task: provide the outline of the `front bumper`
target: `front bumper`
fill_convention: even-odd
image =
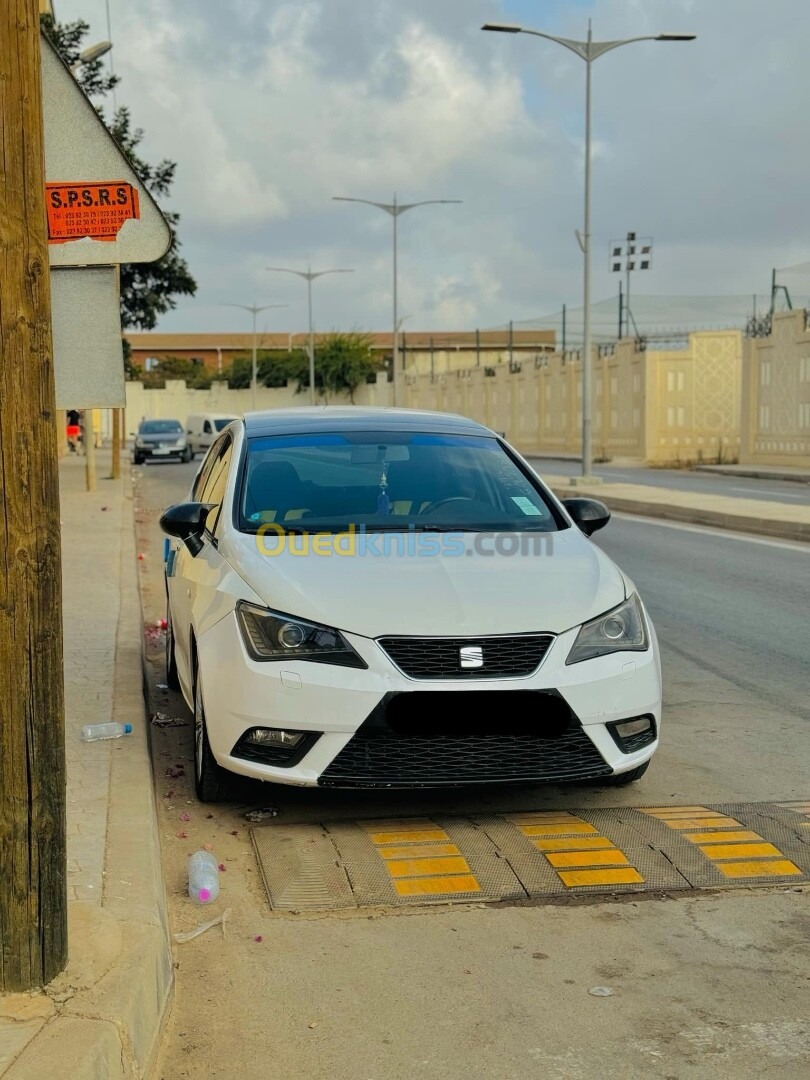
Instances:
[[[173,458],[180,458],[187,453],[187,446],[179,447],[174,446],[166,447],[162,447],[154,445],[150,445],[145,447],[134,447],[133,452],[134,457],[145,459],[169,460]]]
[[[428,784],[558,781],[628,772],[649,759],[657,748],[661,717],[661,676],[656,639],[650,625],[651,648],[643,653],[618,653],[566,667],[564,662],[577,635],[577,627],[555,638],[538,670],[528,678],[429,682],[407,678],[393,664],[375,641],[349,634],[345,636],[369,667],[364,670],[303,661],[255,662],[246,653],[233,611],[200,636],[197,643],[209,741],[215,758],[226,770],[261,780],[303,786],[424,786]],[[521,717],[529,720],[526,692],[537,693],[537,734],[543,737],[557,764],[551,768],[524,770],[513,776],[486,768],[486,755],[482,755],[480,775],[455,780],[412,774],[407,781],[378,777],[372,782],[355,781],[330,769],[360,729],[364,738],[384,702],[404,694],[447,695],[447,715],[456,718],[455,735],[462,739],[500,738],[518,703]],[[256,726],[318,733],[318,737],[300,760],[287,768],[238,757],[233,752],[241,737]],[[631,753],[623,752],[606,725],[643,714],[655,718],[656,739]],[[549,695],[555,695],[572,717],[566,734],[544,728]],[[574,741],[595,768],[566,769],[563,739]],[[492,716],[492,731],[464,734],[463,716]],[[520,763],[520,742],[514,744],[515,758]],[[461,694],[477,694],[476,698],[463,699]]]

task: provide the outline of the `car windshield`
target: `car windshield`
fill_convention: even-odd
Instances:
[[[342,433],[268,437],[249,440],[242,473],[239,529],[254,533],[263,525],[280,525],[295,531],[336,533],[354,529],[405,531],[411,529],[437,531],[555,531],[565,525],[539,487],[528,477],[494,437],[428,433],[351,431]]]
[[[182,433],[182,426],[178,420],[153,420],[141,423],[140,430],[140,434],[155,434]]]
[[[236,418],[232,417],[222,417],[214,420],[214,425],[217,432],[221,431]]]

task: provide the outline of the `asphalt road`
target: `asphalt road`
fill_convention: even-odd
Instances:
[[[621,467],[608,464],[594,464],[593,472],[607,481],[668,488],[674,490],[725,496],[744,499],[759,498],[791,505],[806,505],[810,503],[810,485],[789,481],[728,476],[708,473],[697,473],[681,470],[653,469],[641,467]],[[581,463],[569,459],[539,458],[527,457],[534,469],[540,474],[571,476],[580,475]]]
[[[615,903],[609,895],[553,904],[436,906],[422,909],[290,916],[270,912],[243,815],[251,804],[276,805],[281,816],[261,829],[291,821],[431,814],[452,810],[575,808],[800,799],[810,795],[810,731],[804,684],[810,640],[807,616],[810,593],[808,549],[617,516],[598,541],[632,575],[656,622],[665,666],[665,723],[662,746],[643,781],[624,789],[579,785],[508,792],[369,794],[253,786],[241,790],[238,803],[203,807],[193,798],[190,725],[151,730],[162,852],[172,931],[186,930],[230,908],[226,938],[216,929],[175,948],[176,999],[155,1073],[162,1080],[242,1080],[271,1073],[279,1080],[412,1080],[504,1080],[629,1080],[733,1080],[750,1076],[805,1080],[810,1047],[806,1008],[808,953],[807,889],[779,887],[688,894],[638,893]],[[159,464],[138,471],[136,497],[142,592],[147,620],[153,624],[164,608],[157,512],[187,494],[194,467]],[[186,897],[186,856],[204,845],[220,860],[222,892],[214,908],[202,912]],[[159,642],[146,635],[151,706],[187,722],[181,701],[157,685],[164,680]]]

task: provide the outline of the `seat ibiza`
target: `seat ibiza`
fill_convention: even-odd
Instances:
[[[195,790],[204,802],[223,796],[228,772],[277,783],[330,787],[394,788],[578,781],[628,782],[640,778],[658,744],[661,712],[660,660],[653,626],[631,581],[588,537],[610,519],[604,504],[579,497],[558,501],[515,450],[493,432],[463,417],[416,411],[326,407],[249,414],[222,430],[200,467],[187,502],[166,509],[160,524],[170,538],[166,566],[168,676],[194,711]]]

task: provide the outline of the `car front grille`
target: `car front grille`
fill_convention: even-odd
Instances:
[[[538,668],[553,640],[552,634],[522,634],[473,638],[463,637],[385,637],[378,639],[378,644],[398,668],[408,677],[421,680],[438,679],[450,680],[463,679],[517,678],[529,676]],[[462,659],[465,656],[477,666],[462,666]]]
[[[448,787],[501,782],[569,782],[611,775],[613,771],[605,762],[581,726],[577,724],[561,735],[551,739],[536,735],[473,735],[465,737],[399,737],[381,738],[359,731],[319,778],[319,785],[330,787]]]

